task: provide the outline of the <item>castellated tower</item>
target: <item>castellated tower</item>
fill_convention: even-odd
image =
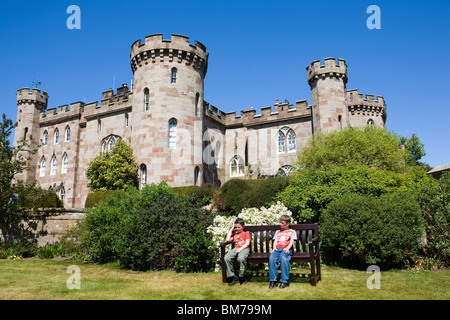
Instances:
[[[179,186],[201,184],[202,171],[202,136],[203,114],[204,80],[207,70],[208,54],[204,45],[195,40],[195,45],[189,44],[189,37],[173,34],[170,40],[163,40],[162,34],[146,36],[144,44],[139,40],[133,44],[130,56],[132,69],[134,74],[133,97],[133,111],[131,121],[133,133],[131,144],[140,169],[140,179],[146,183],[165,181],[172,186]]]
[[[338,59],[337,61],[333,58],[325,58],[325,64],[321,65],[319,60],[315,60],[307,68],[307,79],[311,88],[312,110],[312,121],[313,133],[322,131],[324,132],[340,130],[349,126],[348,111],[346,100],[346,84],[348,79],[347,70],[347,65],[343,59]]]
[[[40,113],[44,111],[47,107],[48,99],[48,95],[45,91],[41,91],[34,87],[30,93],[29,88],[18,89],[16,99],[18,107],[17,120],[18,125],[15,129],[14,142],[14,146],[18,146],[22,140],[28,140],[30,145],[29,150],[34,149],[39,145],[40,139],[40,130],[39,119]],[[36,170],[27,170],[15,176],[16,180],[36,180],[35,176]],[[32,155],[28,152],[25,151],[24,157],[29,159],[29,163],[33,165],[37,163],[37,155]]]

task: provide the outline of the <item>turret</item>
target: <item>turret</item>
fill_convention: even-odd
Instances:
[[[306,68],[307,72],[307,79],[311,89],[312,106],[313,132],[325,131],[324,132],[339,130],[349,126],[348,113],[346,102],[347,66],[344,59],[335,60],[334,58],[326,58],[323,66],[318,59]]]
[[[189,37],[173,34],[170,40],[163,40],[162,34],[146,36],[144,44],[139,40],[132,44],[130,57],[132,70],[134,74],[133,95],[133,112],[131,121],[136,138],[133,142],[133,150],[137,150],[135,156],[148,183],[164,180],[173,186],[190,185],[196,181],[200,184],[198,177],[202,178],[202,148],[204,79],[207,71],[208,57],[205,46],[196,40],[194,45],[189,43]]]
[[[40,143],[40,138],[39,116],[47,108],[48,98],[47,92],[34,88],[30,92],[29,88],[24,88],[17,91],[17,95],[16,99],[18,107],[17,120],[18,125],[15,129],[14,140],[14,146],[16,146],[23,140],[28,140],[30,146],[30,150],[37,147]],[[29,179],[31,180],[35,179],[35,170],[28,170],[16,176],[16,179],[25,180]],[[22,155],[29,159],[29,163],[36,163],[35,159],[36,155],[34,156],[27,152],[28,153]]]

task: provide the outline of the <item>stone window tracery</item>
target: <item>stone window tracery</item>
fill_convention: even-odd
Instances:
[[[278,131],[277,138],[277,151],[278,153],[295,152],[296,150],[296,135],[294,131],[290,128],[288,127],[284,127]]]
[[[230,177],[233,177],[244,176],[244,163],[243,158],[237,155],[233,157],[230,162]]]

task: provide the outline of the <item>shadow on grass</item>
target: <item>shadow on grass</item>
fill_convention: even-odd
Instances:
[[[267,271],[247,271],[247,276],[249,281],[254,282],[268,282],[269,280],[269,272]],[[310,283],[311,279],[311,275],[310,274],[302,273],[294,273],[290,272],[289,275],[289,282],[292,283]],[[278,273],[278,281],[280,277],[280,273]]]

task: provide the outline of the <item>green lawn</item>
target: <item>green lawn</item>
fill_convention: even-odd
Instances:
[[[242,286],[238,284],[232,287],[222,283],[220,273],[208,273],[184,274],[167,271],[157,272],[137,272],[120,269],[117,264],[107,264],[101,265],[76,261],[64,261],[32,259],[28,260],[0,260],[0,299],[13,300],[18,299],[29,300],[33,299],[104,300],[112,299],[123,300],[131,299],[138,300],[267,300],[313,299],[388,300],[404,299],[427,300],[450,300],[450,275],[448,271],[381,271],[381,289],[368,289],[366,284],[369,276],[366,272],[332,267],[322,266],[322,280],[313,288],[301,274],[308,273],[307,269],[292,270],[294,280],[289,287],[283,290],[278,289],[268,290],[267,271],[255,272],[250,282]],[[79,266],[81,289],[67,289],[67,280],[71,275],[66,269],[73,265]]]

